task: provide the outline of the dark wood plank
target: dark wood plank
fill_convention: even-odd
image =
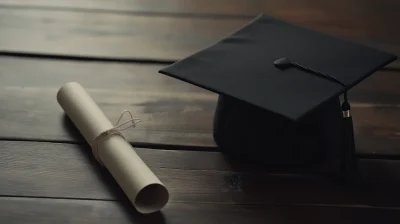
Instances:
[[[276,224],[285,223],[289,224],[294,223],[328,224],[347,223],[351,224],[360,223],[365,224],[382,222],[383,219],[385,223],[399,223],[400,220],[399,211],[396,209],[360,207],[309,207],[305,206],[297,207],[272,207],[262,206],[228,205],[202,204],[170,203],[163,209],[161,213],[156,213],[144,216],[134,212],[130,206],[115,202],[105,201],[96,201],[49,199],[11,198],[0,198],[0,222],[9,224],[20,223],[32,223],[49,224],[58,223],[93,224],[119,223],[122,224],[150,223],[155,224],[185,224],[189,223],[196,224],[211,223],[209,224],[230,223],[252,223],[256,224],[267,223]]]
[[[389,104],[394,105],[400,105],[400,99],[399,97],[400,91],[398,87],[400,86],[400,71],[384,71],[382,72],[377,72],[349,91],[348,96],[351,101],[361,103]]]
[[[167,95],[178,94],[184,92],[193,96],[186,96],[192,100],[202,99],[205,100],[215,100],[215,97],[210,97],[213,93],[190,84],[168,77],[158,73],[158,70],[168,65],[132,63],[127,64],[123,63],[85,62],[66,60],[54,60],[28,59],[12,57],[0,56],[0,66],[1,78],[0,87],[15,88],[22,87],[26,88],[57,89],[63,84],[70,81],[76,81],[95,92],[108,91],[115,91],[117,95],[123,92],[140,92],[159,96],[161,92]],[[399,96],[400,92],[398,86],[400,86],[400,72],[383,70],[377,72],[349,91],[349,99],[355,103],[388,104],[395,105],[400,104]]]
[[[287,13],[300,14],[308,14],[312,13],[315,15],[341,13],[340,16],[353,14],[353,16],[360,16],[363,12],[365,17],[392,14],[394,17],[395,13],[394,8],[400,7],[399,1],[393,0],[378,1],[372,0],[364,0],[360,1],[356,0],[341,0],[333,2],[329,1],[311,0],[289,0],[285,1],[263,0],[220,0],[216,1],[210,0],[166,0],[162,1],[154,0],[134,0],[129,1],[123,0],[117,0],[112,2],[105,0],[72,0],[68,1],[58,0],[37,0],[33,1],[21,0],[0,0],[1,7],[11,6],[28,8],[29,7],[49,8],[53,10],[57,9],[72,10],[105,10],[119,12],[154,13],[167,13],[196,15],[209,14],[223,15],[244,16],[252,16],[261,12],[268,13],[283,14]]]
[[[64,61],[40,61],[20,60],[5,59],[0,61],[1,79],[0,101],[2,106],[0,130],[5,132],[0,136],[10,138],[29,138],[45,140],[66,140],[75,142],[82,140],[72,133],[62,110],[56,100],[56,93],[63,83],[70,81],[77,81],[87,88],[110,119],[114,122],[119,116],[122,110],[128,109],[143,120],[134,131],[126,132],[128,138],[137,142],[192,145],[201,146],[215,146],[210,135],[213,112],[215,105],[216,95],[192,85],[185,84],[177,80],[156,73],[162,67],[155,65],[125,64],[79,63]],[[43,130],[38,133],[37,128]]]
[[[162,60],[177,60],[215,42],[216,41],[244,24],[247,20],[215,20],[211,18],[199,18],[191,20],[164,16],[151,17],[151,16],[97,13],[32,10],[4,9],[0,8],[0,51],[17,51],[54,54],[79,55],[105,57],[134,58]],[[27,34],[31,38],[26,38]]]
[[[217,153],[211,152],[163,151],[150,149],[137,149],[138,153],[160,179],[170,189],[170,202],[223,203],[277,205],[351,205],[400,207],[400,197],[397,193],[400,182],[400,162],[394,161],[360,159],[360,170],[366,182],[366,186],[353,189],[343,188],[338,182],[330,178],[332,172],[328,170],[322,174],[314,173],[305,174],[279,171],[265,171],[258,169],[243,171],[241,167]],[[9,196],[98,199],[105,200],[117,200],[124,197],[122,192],[107,171],[99,166],[92,157],[89,148],[71,144],[40,143],[34,142],[12,142],[0,141],[0,149],[0,195]],[[193,163],[196,158],[198,162]]]
[[[218,19],[205,17],[201,18],[172,17],[163,15],[155,16],[73,11],[57,11],[34,9],[20,9],[0,8],[0,51],[25,52],[33,53],[71,55],[98,57],[134,58],[157,60],[178,60],[214,43],[225,36],[247,23],[249,19],[233,18]],[[381,21],[380,17],[367,19],[363,17],[357,18],[347,18],[337,14],[313,13],[308,11],[302,12],[287,10],[279,17],[291,22],[329,34],[369,45],[395,53],[400,53],[400,32],[385,20]]]
[[[355,126],[356,144],[357,152],[362,154],[383,155],[399,155],[400,151],[400,109],[400,105],[380,105],[382,106],[366,104],[352,104],[357,107],[352,108],[353,119]]]
[[[129,130],[124,133],[131,142],[170,145],[201,146],[210,147],[215,146],[212,136],[212,123],[217,95],[189,84],[156,73],[163,66],[142,64],[96,63],[83,63],[67,61],[25,60],[3,57],[0,60],[1,81],[0,86],[0,139],[26,139],[46,141],[58,141],[79,142],[83,141],[65,117],[56,100],[56,92],[63,83],[70,81],[78,81],[83,85],[98,103],[110,120],[115,121],[123,109],[128,109],[144,121],[134,130]],[[380,72],[368,79],[350,92],[350,99],[354,102],[353,109],[357,138],[357,146],[360,153],[373,154],[380,153],[397,155],[400,153],[398,136],[400,124],[398,113],[400,109],[400,92],[397,87],[400,86],[400,76],[397,72]]]

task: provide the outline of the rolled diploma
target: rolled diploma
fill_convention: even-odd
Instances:
[[[164,207],[168,201],[169,195],[168,190],[140,158],[129,143],[122,137],[118,135],[111,135],[101,139],[98,143],[98,157],[114,178],[137,210],[141,213],[151,213],[159,210]],[[70,82],[61,87],[57,94],[57,100],[68,116],[79,130],[89,144],[91,145],[94,138],[107,130],[114,128],[113,124],[108,119],[94,101],[87,93],[81,85],[75,82]]]

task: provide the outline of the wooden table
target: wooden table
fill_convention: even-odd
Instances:
[[[329,34],[399,54],[400,50],[400,2],[396,0],[343,0],[333,1],[311,0],[116,0],[34,0],[0,0],[0,223],[234,223],[400,223],[400,139],[400,63],[396,62],[379,71],[349,93],[354,109],[355,131],[361,173],[369,185],[362,188],[345,188],[327,176],[316,173],[286,172],[263,169],[227,158],[219,152],[212,138],[212,121],[217,95],[189,84],[158,74],[159,69],[214,42],[238,28],[260,12]],[[111,120],[116,120],[122,110],[129,109],[144,121],[138,127],[124,133],[143,159],[170,190],[170,201],[161,213],[143,216],[135,212],[111,176],[95,162],[87,145],[65,116],[56,101],[56,91],[66,81],[78,81],[85,87]]]

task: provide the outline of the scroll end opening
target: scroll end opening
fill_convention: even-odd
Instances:
[[[136,197],[135,202],[135,206],[137,210],[141,213],[146,214],[155,212],[161,210],[167,203],[169,198],[169,194],[167,189],[163,185],[159,184],[150,184],[142,189],[138,194]]]

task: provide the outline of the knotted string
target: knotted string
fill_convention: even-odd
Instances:
[[[141,120],[137,118],[134,118],[132,114],[129,110],[124,110],[121,114],[114,128],[112,128],[101,133],[93,139],[91,144],[92,152],[96,160],[102,165],[104,165],[103,164],[100,159],[98,151],[98,146],[101,141],[113,135],[118,135],[125,139],[126,140],[124,136],[122,135],[121,131],[125,130],[132,127],[135,127],[137,123],[139,123]],[[130,114],[130,119],[127,120],[120,124],[121,120],[126,113]],[[128,125],[125,125],[129,123],[132,123]]]

